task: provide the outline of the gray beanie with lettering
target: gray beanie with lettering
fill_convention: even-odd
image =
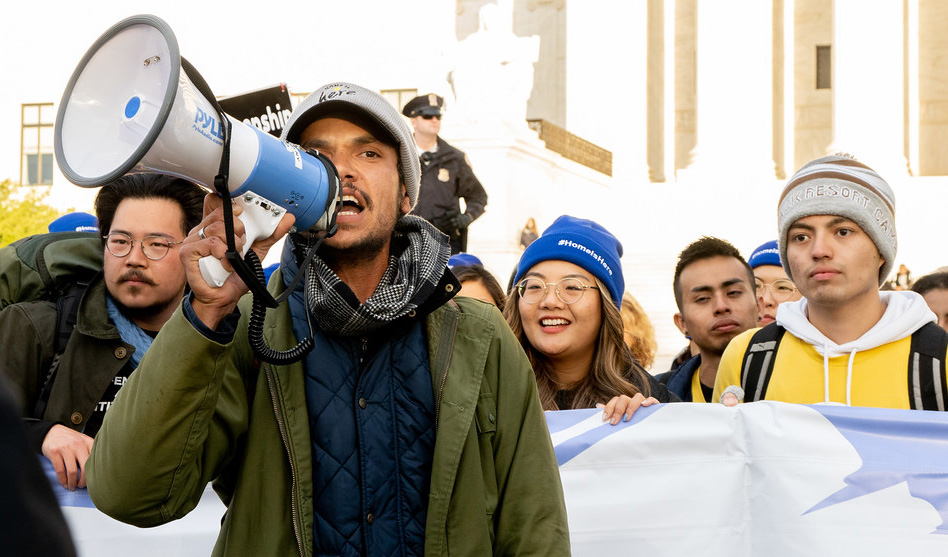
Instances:
[[[778,238],[780,258],[789,277],[793,280],[787,257],[787,239],[789,228],[801,218],[816,215],[838,215],[852,220],[870,237],[884,260],[879,276],[880,287],[893,268],[897,249],[897,237],[895,223],[895,196],[889,185],[871,168],[847,156],[833,155],[813,160],[802,167],[790,178],[780,198],[778,205]]]
[[[300,136],[307,126],[319,118],[342,113],[355,113],[370,118],[372,127],[378,127],[379,131],[369,130],[373,135],[386,132],[397,145],[400,173],[407,191],[412,209],[417,204],[421,172],[419,158],[411,130],[406,122],[395,108],[379,93],[351,83],[337,82],[322,86],[305,98],[292,113],[283,131],[282,140],[299,144]],[[375,137],[384,142],[386,137]]]

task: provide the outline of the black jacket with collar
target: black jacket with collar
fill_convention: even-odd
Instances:
[[[465,213],[474,221],[483,214],[487,203],[487,193],[475,175],[464,153],[438,137],[436,152],[424,152],[420,155],[422,172],[418,201],[412,213],[428,220],[451,238],[452,253],[466,250],[466,230],[453,229],[446,221],[452,216],[461,213],[459,199],[464,199],[466,208]]]

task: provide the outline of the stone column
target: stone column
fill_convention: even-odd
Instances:
[[[697,99],[697,144],[692,154],[692,163],[679,175],[684,179],[703,179],[710,174],[725,172],[732,178],[769,179],[774,178],[773,146],[772,2],[758,0],[734,0],[727,2],[697,1],[696,95]]]
[[[907,164],[904,147],[904,69],[903,0],[878,0],[868,3],[862,0],[834,0],[833,74],[834,124],[833,151],[848,152],[880,173],[884,178],[907,175]]]
[[[569,104],[566,125],[568,131],[611,151],[613,155],[613,176],[617,182],[632,186],[647,183],[648,173],[646,147],[647,133],[647,40],[648,17],[646,1],[617,2],[610,0],[583,0],[582,9],[570,10],[567,37],[566,91]],[[616,70],[603,71],[613,64]]]

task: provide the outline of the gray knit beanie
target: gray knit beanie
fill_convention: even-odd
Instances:
[[[338,82],[322,86],[305,98],[293,112],[284,128],[281,139],[297,144],[304,129],[320,117],[341,112],[355,112],[369,117],[375,122],[397,142],[400,169],[412,208],[416,205],[418,196],[420,179],[420,163],[412,133],[404,119],[393,106],[378,93],[351,83]]]
[[[852,220],[869,236],[885,261],[880,270],[879,281],[880,287],[893,268],[897,249],[897,237],[895,223],[895,196],[889,185],[871,168],[847,156],[833,155],[813,160],[802,167],[791,177],[782,193],[778,206],[778,238],[780,257],[787,275],[793,280],[787,257],[787,235],[792,224],[802,218],[815,215],[838,215]]]

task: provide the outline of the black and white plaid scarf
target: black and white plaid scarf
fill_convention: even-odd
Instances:
[[[360,304],[350,289],[318,256],[313,258],[307,273],[305,294],[309,309],[320,330],[342,336],[363,336],[415,310],[433,293],[445,271],[450,254],[450,245],[446,237],[428,222],[418,217],[409,215],[398,220],[393,237],[389,264],[376,290],[364,303]]]

